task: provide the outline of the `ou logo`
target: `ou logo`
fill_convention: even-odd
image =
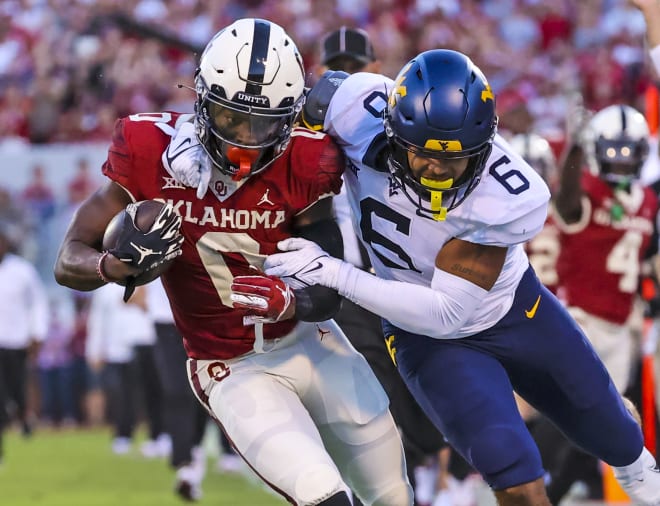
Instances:
[[[210,378],[215,381],[219,382],[226,378],[230,374],[230,370],[228,366],[221,362],[211,362],[207,367],[207,372]]]

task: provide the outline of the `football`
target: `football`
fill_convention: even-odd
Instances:
[[[135,223],[139,230],[145,233],[149,231],[155,220],[165,204],[163,202],[155,200],[136,201],[137,210],[135,216]],[[126,210],[124,209],[115,215],[106,227],[103,238],[103,250],[106,251],[115,248],[122,231]],[[142,273],[135,278],[135,286],[144,285],[154,280],[171,267],[174,259],[163,262],[156,267]],[[125,286],[125,282],[118,282],[116,283]]]

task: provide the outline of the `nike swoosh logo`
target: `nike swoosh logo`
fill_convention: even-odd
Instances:
[[[191,144],[192,140],[191,138],[186,138],[178,145],[176,149],[174,149],[172,154],[170,155],[171,152],[169,148],[166,151],[166,156],[169,166],[171,167],[173,161],[179,156],[183,153],[197,146]],[[185,144],[190,144],[185,149],[181,149]]]
[[[533,319],[536,313],[541,299],[541,295],[539,295],[535,303],[530,310],[525,310],[525,314],[528,319]]]
[[[188,137],[184,139],[175,150],[175,152],[180,150],[185,144],[189,144],[192,142],[192,138]]]
[[[321,263],[320,262],[316,262],[316,264],[312,267],[311,268],[306,270],[303,272],[300,273],[302,274],[308,274],[315,271],[320,269],[323,267]]]

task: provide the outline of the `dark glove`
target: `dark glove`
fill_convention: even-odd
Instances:
[[[137,206],[131,203],[126,209],[121,226],[121,231],[113,247],[107,249],[111,254],[120,260],[143,272],[151,269],[163,262],[174,258],[180,254],[184,238],[179,232],[181,224],[181,217],[176,213],[171,205],[165,205],[155,219],[148,231],[141,230],[135,222]]]

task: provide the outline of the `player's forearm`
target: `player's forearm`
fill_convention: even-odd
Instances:
[[[650,56],[657,74],[660,75],[660,0],[631,0],[634,5],[641,11],[644,17],[646,25],[646,36],[650,52]]]
[[[647,27],[647,39],[650,49],[660,45],[660,0],[656,0],[654,1],[645,2],[640,8],[644,16]]]
[[[436,269],[431,288],[410,283],[382,279],[354,267],[344,261],[338,277],[338,290],[340,294],[366,309],[386,319],[403,330],[439,339],[455,339],[459,331],[474,313],[488,292],[484,289],[444,271]]]
[[[584,159],[583,149],[579,145],[575,144],[568,148],[562,164],[559,189],[555,197],[555,208],[562,220],[567,223],[573,223],[579,220],[581,213],[581,200],[582,196],[581,183],[581,176],[582,166]]]
[[[73,289],[85,291],[93,290],[105,284],[99,275],[97,269],[102,253],[78,241],[71,241],[63,245],[56,262],[54,270],[55,279],[59,284]]]

